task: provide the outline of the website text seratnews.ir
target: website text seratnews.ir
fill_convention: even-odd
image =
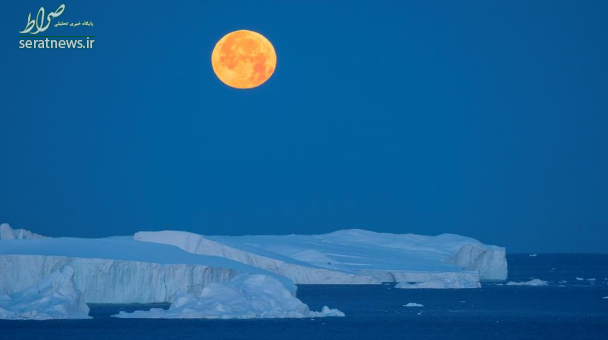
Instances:
[[[64,37],[67,39],[57,39],[60,37],[38,37],[34,38],[24,39],[19,40],[19,49],[48,49],[53,48],[66,49],[88,49],[93,48],[94,41],[94,36],[90,36],[84,37]]]

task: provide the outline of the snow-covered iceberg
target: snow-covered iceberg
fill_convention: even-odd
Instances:
[[[17,231],[4,224],[3,233],[10,236],[0,239],[0,294],[13,294],[37,283],[53,272],[68,266],[75,268],[74,282],[88,303],[144,303],[169,302],[179,291],[198,297],[206,287],[217,282],[225,284],[240,274],[261,274],[277,279],[294,298],[297,290],[294,282],[300,284],[378,284],[384,282],[400,282],[404,288],[424,287],[445,288],[478,288],[480,279],[495,279],[506,278],[506,264],[504,248],[484,245],[473,239],[456,235],[425,236],[409,234],[388,234],[359,230],[345,230],[323,235],[247,236],[204,236],[180,231],[141,232],[132,237],[120,236],[98,239],[64,238],[48,238],[26,231]]]
[[[177,294],[168,310],[154,308],[147,311],[136,311],[131,313],[121,312],[114,317],[123,318],[182,318],[231,319],[236,318],[240,319],[259,318],[301,318],[331,316],[345,316],[341,311],[324,306],[321,312],[310,311],[309,307],[294,296],[276,279],[266,275],[252,274],[242,274],[235,277],[226,283],[213,283],[206,286],[198,296],[191,294]]]
[[[74,281],[74,269],[70,267],[66,267],[61,270],[55,271],[38,283],[31,286],[22,291],[9,295],[0,295],[0,319],[23,320],[73,319],[89,319],[89,308],[85,302],[82,294],[76,287]]]
[[[0,240],[19,239],[38,239],[46,237],[24,229],[12,229],[8,223],[2,223],[0,226]]]
[[[170,302],[170,298],[180,291],[195,294],[200,293],[205,286],[214,282],[226,282],[241,273],[252,273],[268,275],[276,278],[291,292],[295,295],[296,287],[291,280],[256,267],[219,257],[190,254],[172,246],[134,241],[129,238],[116,237],[104,239],[50,238],[27,240],[0,240],[0,294],[12,294],[35,284],[53,272],[66,266],[74,267],[76,273],[74,277],[76,286],[84,295],[85,301],[91,303],[143,303]]]
[[[507,276],[506,254],[504,248],[485,245],[471,238],[450,234],[431,236],[408,234],[388,234],[355,229],[338,231],[333,233],[320,235],[287,235],[279,236],[269,235],[247,236],[205,236],[179,231],[141,232],[134,235],[134,240],[174,245],[190,253],[220,256],[261,268],[289,277],[297,284],[352,283],[409,282],[450,281],[468,281],[468,286],[477,285],[480,280],[505,280]]]

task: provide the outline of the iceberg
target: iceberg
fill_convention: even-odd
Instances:
[[[44,237],[22,229],[14,229],[3,223],[0,244],[0,294],[12,295],[36,284],[53,273],[66,267],[74,268],[74,285],[87,303],[171,303],[177,294],[191,297],[190,303],[197,305],[205,289],[235,286],[232,280],[241,275],[259,275],[278,281],[295,299],[297,289],[295,284],[380,284],[384,282],[398,282],[398,288],[478,288],[480,280],[506,278],[507,270],[504,248],[485,245],[476,240],[461,236],[448,234],[434,236],[377,233],[363,230],[343,230],[328,234],[316,235],[205,236],[181,231],[140,232],[132,236],[117,236],[96,239]],[[172,312],[164,311],[162,315],[184,314],[173,307]],[[332,314],[333,310],[323,309],[319,315]]]
[[[408,304],[402,306],[406,307],[424,307],[423,305],[418,303],[414,303],[410,302],[411,303],[406,303]]]
[[[191,294],[177,294],[169,309],[153,308],[148,311],[136,311],[131,313],[121,312],[113,317],[124,318],[155,318],[178,319],[240,319],[263,318],[306,318],[332,316],[345,316],[341,311],[324,306],[320,312],[310,311],[309,307],[294,296],[277,280],[269,276],[256,274],[241,274],[225,283],[213,283],[206,286],[198,296]]]
[[[532,280],[525,282],[509,282],[505,284],[508,286],[545,286],[549,284],[547,283],[549,282],[538,279],[532,279]]]
[[[66,265],[62,270],[55,271],[38,283],[26,288],[22,291],[7,296],[0,295],[0,319],[21,320],[75,319],[89,319],[89,307],[84,301],[81,291],[76,288],[74,281],[74,269]]]
[[[0,240],[19,239],[38,239],[46,237],[24,229],[12,229],[8,223],[2,223],[0,226]]]
[[[170,302],[171,297],[180,292],[198,294],[207,284],[215,282],[226,282],[241,273],[252,273],[273,276],[295,295],[296,287],[291,280],[256,267],[219,257],[190,254],[172,246],[134,241],[129,238],[116,237],[104,239],[50,238],[26,240],[0,240],[0,294],[12,294],[35,284],[56,270],[69,266],[75,269],[74,280],[77,288],[83,293],[85,301],[91,303],[155,303]]]
[[[206,236],[178,231],[140,232],[134,235],[134,240],[139,241],[174,245],[190,253],[221,256],[288,277],[298,284],[357,283],[408,282],[424,282],[438,280],[469,281],[468,286],[475,285],[481,280],[505,280],[507,276],[506,250],[500,247],[485,245],[476,240],[458,235],[446,234],[435,236],[378,233],[364,230],[353,229],[318,235],[285,235],[281,236],[269,235],[245,236]]]

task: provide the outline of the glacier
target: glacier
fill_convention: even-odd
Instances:
[[[501,247],[485,245],[478,241],[467,237],[450,234],[444,234],[436,236],[378,233],[364,230],[353,229],[318,235],[266,235],[244,236],[207,236],[178,231],[140,232],[134,235],[134,240],[174,245],[190,253],[220,256],[261,268],[290,278],[297,284],[358,283],[375,284],[383,282],[393,282],[468,281],[467,286],[477,285],[479,281],[501,281],[507,278],[506,250]]]
[[[131,313],[121,312],[113,317],[124,318],[150,318],[189,319],[194,318],[219,319],[282,318],[304,318],[334,316],[345,316],[341,311],[324,306],[320,312],[310,311],[309,307],[294,296],[276,279],[267,275],[251,274],[241,274],[225,283],[212,283],[205,287],[198,296],[191,294],[178,294],[175,298],[169,309],[153,308],[148,311],[136,311]]]
[[[83,295],[76,287],[74,281],[74,269],[66,265],[62,270],[55,271],[41,281],[19,292],[9,295],[0,295],[0,319],[19,320],[38,320],[61,319],[89,319],[89,307],[84,301]]]

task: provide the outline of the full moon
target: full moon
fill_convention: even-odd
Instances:
[[[276,67],[277,57],[271,42],[259,33],[247,30],[238,30],[230,33],[221,38],[217,43],[212,53],[211,60],[213,69],[218,78],[224,83],[229,86],[240,89],[249,89],[259,86],[268,80],[272,75]]]

